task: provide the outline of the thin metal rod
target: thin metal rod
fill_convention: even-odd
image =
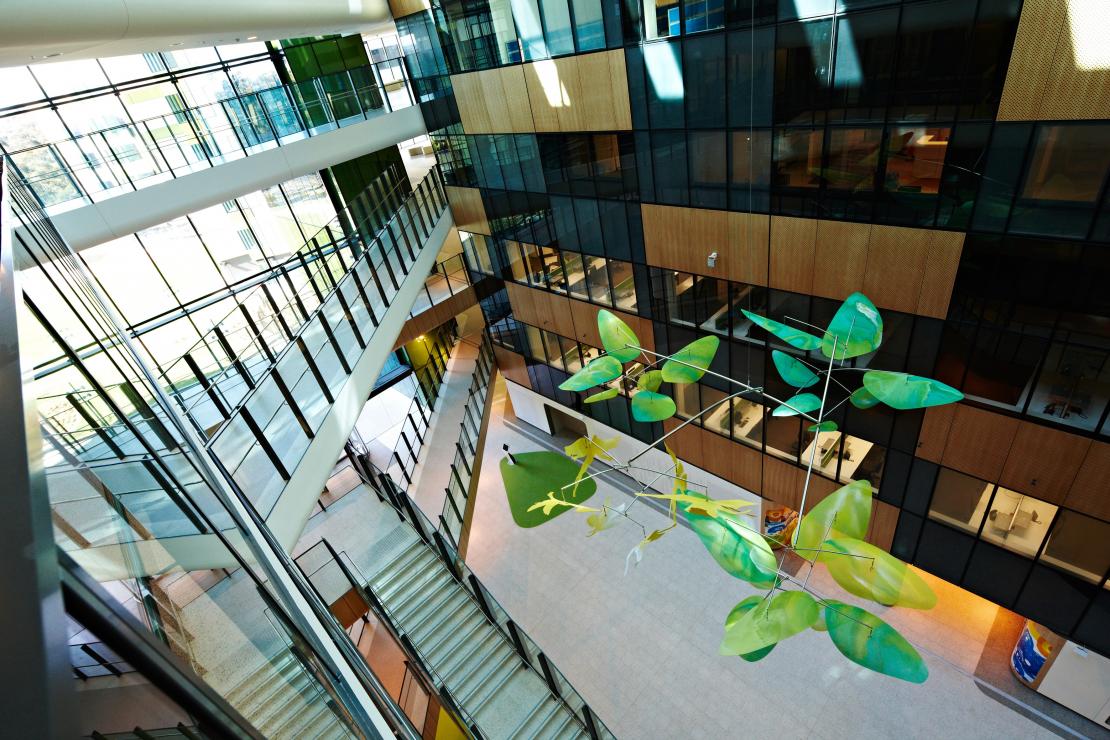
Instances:
[[[810,453],[810,459],[807,467],[802,496],[798,512],[799,522],[804,514],[809,485],[812,478],[816,453],[821,432],[820,425],[824,416],[824,408],[831,379],[832,364],[835,358],[838,338],[833,334],[833,345],[829,360],[829,371],[826,375],[820,408],[818,414],[817,425]],[[796,527],[795,534],[799,531]]]

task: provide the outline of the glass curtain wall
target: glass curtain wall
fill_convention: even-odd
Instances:
[[[33,357],[49,345],[46,356],[64,355],[70,363],[67,395],[104,455],[90,455],[43,419],[43,457],[53,512],[55,542],[189,667],[243,715],[263,736],[320,733],[336,737],[361,737],[370,721],[356,698],[364,690],[342,680],[334,650],[329,654],[321,635],[329,629],[325,610],[296,579],[236,491],[199,455],[187,432],[159,393],[80,266],[26,192],[16,193],[15,211],[25,227],[14,239],[28,266],[20,274],[39,273],[39,282],[25,288],[23,308],[33,344],[19,348]],[[199,549],[182,547],[166,533],[202,536],[207,544]],[[273,701],[259,702],[256,691],[269,686]],[[236,570],[205,570],[221,560]],[[204,588],[204,580],[226,582],[222,588]]]

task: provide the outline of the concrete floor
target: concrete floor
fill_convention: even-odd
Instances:
[[[625,556],[642,536],[637,528],[621,525],[587,540],[584,517],[568,514],[533,530],[519,529],[512,521],[499,474],[500,446],[507,441],[514,450],[541,449],[541,433],[505,415],[504,382],[499,380],[466,561],[493,594],[562,671],[618,738],[756,737],[817,738],[873,737],[1034,738],[1066,733],[1028,707],[1010,708],[983,692],[973,675],[999,608],[934,578],[940,604],[931,612],[875,609],[916,645],[930,667],[929,681],[917,686],[862,669],[842,657],[825,634],[809,631],[782,643],[764,660],[753,664],[718,654],[724,618],[734,604],[756,591],[718,568],[692,532],[681,527],[649,547],[641,564],[624,576]],[[810,583],[826,594],[843,593],[819,570]],[[600,484],[597,499],[621,500],[628,494],[607,483]],[[666,522],[662,514],[642,508],[638,516],[649,524]]]

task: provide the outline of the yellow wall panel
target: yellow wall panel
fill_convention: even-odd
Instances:
[[[812,292],[817,220],[789,217],[773,216],[771,220],[769,282],[771,287],[808,294]]]
[[[507,103],[509,130],[516,133],[527,133],[535,131],[529,99],[527,84],[525,78],[523,65],[511,65],[500,69],[500,80],[504,97]]]
[[[1110,25],[1110,4],[1104,0],[1025,0],[1023,7],[997,116],[998,120],[1077,120],[1106,119],[1110,110],[1110,70],[1105,63],[1106,32]]]
[[[452,186],[445,186],[446,193],[451,207],[453,219],[457,228],[465,231],[490,235],[491,231],[486,216],[481,198],[480,191],[476,188]]]
[[[814,295],[841,300],[860,289],[863,284],[871,225],[863,223],[821,220],[817,226],[814,258],[813,291]]]
[[[729,280],[755,285],[767,285],[768,275],[768,249],[770,226],[770,216],[765,214],[753,214],[730,212],[727,216],[729,249],[727,263]]]
[[[927,258],[925,263],[920,295],[916,309],[916,313],[937,318],[946,318],[954,284],[962,253],[965,236],[964,232],[933,231],[931,237]]]
[[[557,76],[557,70],[553,61],[523,64],[523,70],[534,126],[537,132],[560,131],[557,110],[562,106],[564,97]]]
[[[916,312],[921,288],[923,271],[929,251],[932,231],[921,229],[874,225],[871,230],[868,249],[867,263],[863,283],[863,292],[879,307],[910,313]]]
[[[389,0],[389,5],[392,16],[396,19],[419,12],[423,12],[429,8],[429,3],[425,0]]]

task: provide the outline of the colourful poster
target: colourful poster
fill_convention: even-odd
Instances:
[[[1011,667],[1019,679],[1028,684],[1034,684],[1052,651],[1053,646],[1042,632],[1042,628],[1030,621],[1026,621],[1025,625],[1013,651],[1011,659]]]
[[[768,538],[773,549],[779,549],[784,543],[789,541],[797,522],[797,512],[790,508],[783,506],[778,506],[764,510],[764,535]]]

